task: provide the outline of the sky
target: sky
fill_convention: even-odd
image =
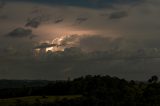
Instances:
[[[8,0],[0,0],[0,54],[1,59],[0,60],[0,79],[41,79],[54,80],[65,79],[69,77],[73,78],[89,74],[98,74],[102,75],[106,74],[127,79],[144,80],[153,75],[160,75],[159,69],[160,59],[159,61],[160,53],[160,44],[159,42],[160,38],[159,33],[160,35],[160,13],[160,0],[84,0]]]

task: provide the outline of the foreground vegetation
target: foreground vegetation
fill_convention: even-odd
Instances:
[[[69,95],[67,96],[34,96],[20,97],[14,98],[4,99],[0,99],[0,106],[13,106],[22,105],[20,106],[27,105],[35,105],[47,103],[52,103],[57,101],[68,100],[75,99],[81,97],[81,95]]]
[[[160,106],[160,84],[158,81],[158,77],[156,76],[152,76],[149,80],[145,82],[127,81],[124,79],[120,79],[116,77],[104,76],[90,76],[89,74],[89,76],[77,78],[77,79],[65,81],[54,81],[49,83],[45,86],[41,87],[26,87],[26,86],[19,88],[11,88],[1,89],[0,92],[0,106],[84,106],[126,106],[124,105],[133,106]],[[62,96],[65,95],[67,96]]]

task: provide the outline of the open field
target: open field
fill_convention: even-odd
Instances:
[[[14,98],[4,99],[0,99],[0,106],[16,106],[16,104],[28,104],[43,103],[48,102],[48,103],[56,101],[59,101],[63,99],[69,99],[67,100],[77,98],[82,96],[78,95],[70,95],[68,96],[32,96],[24,97]]]

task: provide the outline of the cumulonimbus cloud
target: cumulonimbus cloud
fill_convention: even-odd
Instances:
[[[6,11],[10,11],[12,10],[17,11],[12,13],[16,14],[16,15],[12,18],[19,18],[25,21],[19,23],[19,20],[12,19],[4,21],[10,25],[14,24],[13,20],[17,24],[24,25],[24,22],[25,23],[27,27],[34,28],[32,32],[32,36],[34,34],[33,33],[47,39],[53,39],[57,36],[66,36],[66,34],[71,33],[84,36],[86,35],[82,33],[89,32],[91,36],[98,35],[100,35],[105,38],[114,38],[123,37],[127,39],[132,40],[132,42],[137,41],[141,42],[141,44],[145,45],[142,47],[148,47],[148,45],[156,45],[155,40],[154,38],[159,39],[158,35],[159,33],[158,29],[159,25],[159,21],[157,21],[160,16],[155,12],[158,12],[159,7],[155,5],[159,4],[153,0],[151,5],[148,0],[145,2],[140,4],[136,4],[133,9],[130,5],[134,1],[126,0],[126,3],[123,4],[122,1],[118,1],[122,3],[120,3],[116,4],[116,5],[118,9],[110,9],[102,8],[104,9],[80,8],[75,6],[67,7],[68,5],[62,7],[66,9],[61,9],[61,7],[53,7],[46,5],[41,5],[37,4],[37,5],[40,9],[36,15],[34,14],[27,14],[34,9],[29,7],[35,7],[34,5],[25,3],[21,3],[25,6],[31,8],[22,10],[26,12],[23,13],[23,15],[15,13],[20,11],[19,7],[16,3],[14,4],[10,3],[9,6],[13,5],[18,8],[7,8]],[[29,34],[16,34],[11,31],[9,34],[10,36],[10,34],[15,37],[22,37],[26,36],[29,37]],[[81,24],[77,26],[72,26],[75,21],[80,23],[85,22],[85,24]],[[97,47],[97,49],[100,48],[105,48],[106,46],[102,44],[102,46],[100,43],[94,43],[103,47]],[[49,17],[49,22],[45,23],[44,19],[48,19],[48,14],[51,14],[51,17]],[[55,16],[62,16],[61,19],[54,20]],[[99,16],[99,14],[103,14],[106,13],[104,17]],[[134,43],[136,47],[140,47],[138,43]],[[30,17],[30,21],[25,22],[28,17]],[[42,16],[43,15],[44,16],[40,19],[36,17]],[[84,15],[82,18],[77,16],[79,16],[83,14]],[[9,13],[4,13],[10,16],[7,17],[11,17]],[[84,45],[87,42],[84,42],[85,40],[83,41]],[[43,26],[48,26],[47,28],[43,27]],[[54,24],[56,23],[62,23],[60,24]],[[95,30],[96,34],[93,34]],[[125,45],[130,45],[131,43],[127,44]],[[82,42],[81,40],[81,45],[83,45]],[[125,4],[128,2],[130,4]],[[85,17],[84,16],[87,15],[87,18]],[[153,40],[149,38],[151,38],[152,36]],[[101,44],[103,42],[103,38],[102,40]],[[41,25],[42,27],[38,27]],[[11,26],[7,26],[7,28]],[[27,29],[29,28],[25,28],[23,29]],[[70,39],[70,43],[71,45],[71,41]],[[100,41],[100,38],[96,38],[99,39]],[[92,39],[91,44],[93,41]],[[107,39],[106,42],[108,42]],[[4,27],[6,26],[5,24]]]

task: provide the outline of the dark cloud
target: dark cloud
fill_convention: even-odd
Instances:
[[[12,47],[7,47],[9,48],[4,48],[3,50],[3,54],[4,52],[6,56],[7,53],[9,55],[13,55],[17,54],[17,50],[16,49]]]
[[[120,48],[122,40],[122,38],[114,38],[116,39],[109,37],[103,37],[99,35],[93,35],[95,36],[90,36],[84,37],[80,39],[79,46],[86,51],[103,51],[112,49],[116,49]]]
[[[77,23],[80,24],[88,20],[88,18],[84,17],[78,17],[76,20]]]
[[[134,3],[141,3],[145,1],[146,0],[112,0],[113,2],[118,3],[126,3],[128,4],[131,3],[129,4]]]
[[[50,16],[46,14],[40,14],[38,15],[37,15],[33,17],[27,19],[27,23],[25,25],[26,27],[37,28],[44,22],[48,21],[50,18]]]
[[[0,62],[2,67],[0,67],[0,72],[5,67],[13,71],[8,71],[6,75],[1,75],[1,78],[9,78],[44,79],[42,78],[51,79],[59,79],[64,78],[61,72],[65,70],[71,70],[73,77],[81,75],[90,74],[98,74],[102,73],[126,77],[124,78],[144,79],[144,74],[152,75],[149,73],[159,74],[159,60],[149,59],[147,58],[160,58],[159,39],[159,31],[158,29],[160,25],[158,21],[159,17],[158,13],[159,9],[159,4],[157,3],[150,4],[148,3],[140,5],[135,8],[130,8],[130,4],[134,4],[138,3],[138,0],[96,0],[92,2],[90,6],[83,4],[79,4],[79,0],[78,1],[74,0],[74,3],[78,3],[74,7],[70,7],[69,3],[61,8],[60,3],[56,6],[53,6],[53,11],[51,6],[47,6],[44,2],[48,1],[48,0],[26,0],[26,1],[43,2],[43,4],[43,5],[36,4],[40,7],[31,13],[32,8],[36,3],[26,3],[22,4],[14,3],[10,8],[9,4],[7,8],[2,15],[5,14],[10,17],[9,20],[5,21],[1,20],[1,30],[5,33],[11,28],[16,28],[16,29],[8,34],[12,38],[12,37],[23,38],[32,37],[32,32],[27,28],[17,28],[17,27],[25,22],[32,28],[42,25],[42,27],[36,29],[35,32],[40,36],[39,39],[34,40],[24,39],[17,39],[0,38],[1,46],[3,48],[7,48],[3,54],[16,54],[14,61],[13,59],[6,55],[7,59],[3,56]],[[46,58],[40,57],[47,60],[44,62],[36,62],[40,59],[29,59],[33,56],[28,56],[27,51],[31,51],[34,49],[41,49],[45,50],[45,48],[53,47],[56,46],[53,50],[65,50],[62,51],[46,53]],[[74,21],[83,21],[79,23],[87,22],[82,19],[77,19],[82,17],[83,18],[90,17],[86,24],[77,27],[67,25]],[[104,1],[112,5],[114,1],[122,5],[113,5],[119,9],[94,9],[99,7],[107,7],[107,5],[100,1]],[[55,42],[51,43],[41,43],[35,46],[36,43],[40,41],[44,42],[47,40],[51,40],[56,37],[61,38],[60,35],[64,39],[58,39],[59,43]],[[63,14],[62,19],[57,19],[57,23],[61,22],[65,20],[61,25],[57,25],[53,24],[55,20],[54,16],[61,16]],[[66,36],[66,33],[71,32],[81,34],[81,36],[76,35]],[[86,51],[90,51],[93,53],[86,53],[86,55],[81,55],[80,49]],[[49,17],[51,22],[43,24]],[[23,59],[19,52],[23,52],[25,58]],[[50,1],[47,3],[52,5],[54,0],[49,0]],[[119,18],[125,18],[120,21],[113,20],[115,19],[121,19]],[[30,16],[29,20],[26,22],[26,17]],[[51,18],[46,14],[53,14]],[[81,6],[88,8],[80,8],[76,6]],[[64,0],[56,0],[58,3]],[[93,10],[89,8],[93,6],[95,6]],[[88,33],[85,34],[87,35],[83,35],[83,31]],[[144,13],[144,11],[151,11],[148,13]],[[108,16],[108,20],[103,20]],[[129,12],[130,16],[126,18],[123,17],[127,17]],[[15,47],[10,47],[10,45],[14,45]],[[97,14],[101,14],[101,16],[97,16]],[[70,3],[70,0],[65,1]],[[129,5],[124,5],[128,2]],[[86,16],[81,14],[88,14]],[[0,56],[2,53],[0,49],[0,51]],[[2,19],[6,19],[3,16]],[[73,58],[69,57],[73,55]],[[128,41],[123,40],[127,39]],[[20,7],[24,7],[23,9]],[[25,0],[18,0],[23,1]]]
[[[109,15],[109,19],[120,19],[128,16],[128,13],[125,11],[121,11],[117,12],[114,12]]]
[[[64,21],[64,19],[60,17],[61,18],[57,18],[54,22],[56,24],[60,23]]]
[[[33,36],[32,31],[31,29],[27,29],[23,28],[19,27],[21,28],[17,28],[12,31],[11,32],[7,34],[7,36],[15,38],[21,38],[26,37],[33,38],[34,34]]]
[[[6,4],[4,0],[0,0],[0,9],[4,7]]]
[[[7,15],[0,15],[0,20],[5,20],[9,18]]]
[[[63,54],[63,56],[74,56],[75,58],[73,59],[78,58],[80,57],[78,56],[82,56],[83,52],[81,49],[82,48],[74,47],[68,47],[70,48],[65,48]]]
[[[34,7],[32,11],[31,12],[30,16],[27,20],[27,23],[25,25],[26,27],[37,28],[43,23],[48,21],[51,20],[51,16],[53,15],[47,14],[47,10],[46,12],[45,10],[40,8],[41,7]]]
[[[79,1],[71,0],[37,0],[39,1],[35,0],[5,0],[8,1],[14,1],[23,2],[21,1],[30,2],[34,2],[38,3],[47,4],[53,6],[72,6],[81,7],[92,8],[96,9],[109,8],[115,8],[117,4],[118,5],[136,5],[141,3],[147,0],[77,0]]]
[[[73,47],[77,47],[82,49],[83,50],[88,52],[99,51],[111,50],[115,49],[119,50],[117,49],[123,48],[120,46],[124,46],[121,44],[125,41],[124,40],[123,38],[118,38],[106,37],[99,35],[86,35],[82,36],[74,35],[69,35],[71,36],[67,36],[62,39],[59,45],[59,46],[63,46],[64,48]]]
[[[37,18],[28,19],[28,22],[24,25],[27,27],[38,28],[38,27],[41,23],[41,18],[39,18],[35,17]]]
[[[46,43],[42,43],[34,47],[34,49],[43,49],[51,47],[58,46],[57,44]]]

